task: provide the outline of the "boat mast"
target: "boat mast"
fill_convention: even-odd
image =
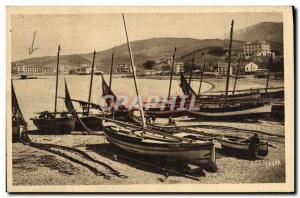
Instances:
[[[174,66],[176,55],[176,48],[175,46],[174,50],[172,64],[171,73],[170,80],[169,89],[168,96],[168,100],[170,97],[171,91],[172,81],[174,70]]]
[[[226,82],[225,97],[225,106],[227,106],[228,91],[229,85],[230,70],[231,56],[232,43],[233,31],[234,21],[233,19],[231,23],[230,38],[229,47],[228,62],[227,75]]]
[[[192,60],[191,68],[189,69],[191,69],[189,79],[189,85],[191,85],[191,82],[193,70],[194,64],[195,55],[195,51],[194,49]]]
[[[111,89],[112,79],[113,69],[113,65],[114,61],[113,63],[114,59],[114,47],[113,50],[111,60],[110,74],[109,88]]]
[[[128,36],[126,25],[124,14],[123,12],[122,15],[124,24],[125,32],[126,33],[127,45],[128,49],[131,62],[131,64],[133,75],[135,87],[136,93],[138,99],[139,105],[139,109],[142,119],[142,123],[144,128],[145,127],[146,129],[146,124],[144,114],[142,103],[142,102],[139,97],[138,87],[136,77],[136,69],[134,63],[133,57],[132,55],[131,48]]]
[[[266,86],[266,93],[267,93],[269,81],[270,75],[270,71],[271,65],[273,61],[273,55],[271,52],[271,57],[270,57],[267,70],[268,72]]]
[[[54,112],[54,116],[56,116],[57,110],[57,101],[58,85],[58,80],[59,66],[59,62],[60,48],[60,44],[58,47],[57,60],[56,75],[56,83],[55,98]]]
[[[241,61],[241,55],[239,55],[238,63],[236,72],[235,77],[234,86],[232,94],[236,93],[235,92],[237,80],[239,74],[239,70]]]
[[[201,75],[199,87],[198,92],[198,96],[200,96],[200,93],[203,79],[205,69],[206,65],[206,59],[204,59],[204,64],[202,70],[202,74]]]
[[[94,68],[94,64],[96,52],[94,49],[93,57],[92,68],[90,82],[89,93],[88,100],[87,115],[89,115],[90,105],[91,96],[92,88],[93,80]]]

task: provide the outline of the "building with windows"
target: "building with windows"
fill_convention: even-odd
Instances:
[[[75,73],[79,75],[84,75],[91,74],[92,71],[90,70],[92,70],[91,67],[87,66],[86,64],[82,64],[82,65],[79,66],[81,67],[76,67],[76,69]]]
[[[252,73],[256,73],[259,69],[259,68],[258,64],[255,63],[251,61],[250,63],[249,61],[249,63],[245,65],[245,73],[249,74]]]
[[[242,48],[243,53],[241,54],[246,58],[250,58],[252,56],[270,56],[272,52],[271,51],[270,44],[265,41],[254,41],[252,42],[245,42]]]
[[[238,74],[240,75],[245,74],[245,67],[246,63],[245,62],[241,62],[239,67],[238,66],[238,62],[235,62],[231,64],[230,71],[230,75],[235,75],[239,68],[239,73]],[[220,62],[219,60],[218,65],[218,73],[221,75],[227,75],[228,65],[228,63],[226,62]]]
[[[114,69],[114,73],[131,73],[132,71],[132,69],[130,65],[124,64],[117,64],[117,65]]]
[[[51,67],[47,66],[33,65],[28,65],[22,64],[24,65],[18,65],[17,67],[17,71],[18,75],[27,75],[25,76],[32,75],[51,75],[55,74],[56,71]]]

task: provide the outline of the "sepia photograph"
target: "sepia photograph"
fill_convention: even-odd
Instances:
[[[294,192],[294,62],[293,7],[131,7],[35,7],[7,6],[6,11],[6,116],[7,192],[14,192]]]

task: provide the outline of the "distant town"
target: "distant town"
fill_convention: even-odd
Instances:
[[[231,62],[230,75],[235,75],[238,70],[240,75],[247,75],[252,74],[257,77],[265,77],[269,70],[278,77],[282,77],[284,72],[283,68],[283,56],[279,54],[276,50],[272,50],[270,44],[265,41],[247,41],[242,46],[239,53],[233,54]],[[228,49],[223,48],[224,55],[217,59],[206,59],[207,52],[204,49],[199,52],[195,52],[187,56],[177,57],[174,62],[174,73],[178,74],[181,72],[187,73],[192,70],[195,75],[203,71],[204,59],[206,63],[204,71],[204,75],[209,75],[222,76],[227,74],[228,64],[227,60],[228,54]],[[172,58],[166,58],[168,59],[147,60],[141,65],[137,65],[137,73],[140,75],[169,75],[171,70],[172,62],[173,62]],[[55,66],[49,65],[27,64],[19,64],[17,61],[15,69],[12,73],[16,75],[36,76],[45,75],[54,75],[56,72]],[[61,63],[61,68],[58,73],[68,75],[68,74],[77,75],[87,75],[91,73],[91,66],[86,64],[81,64],[77,66],[70,67],[69,65],[65,67],[63,63]],[[113,72],[116,74],[130,74],[132,70],[130,65],[123,63],[115,63]],[[267,68],[272,54],[272,68]],[[93,73],[98,74],[102,73],[102,71],[97,70]]]

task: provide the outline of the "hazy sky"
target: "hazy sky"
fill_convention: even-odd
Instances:
[[[62,49],[62,54],[83,53],[88,53],[94,50],[100,51],[122,44],[126,42],[122,18],[121,14],[107,14],[61,15],[54,14],[50,15],[13,15],[11,23],[12,43],[12,61],[39,56],[51,56],[56,55],[58,43]],[[157,37],[184,37],[200,39],[211,38],[217,38],[224,34],[229,32],[231,20],[234,19],[235,23],[234,29],[239,29],[262,21],[275,22],[282,22],[282,13],[267,13],[212,13],[178,14],[129,14],[125,15],[129,37],[131,41]],[[28,49],[31,45],[34,30],[38,32],[35,41],[35,46],[39,48],[32,54],[28,56]]]

